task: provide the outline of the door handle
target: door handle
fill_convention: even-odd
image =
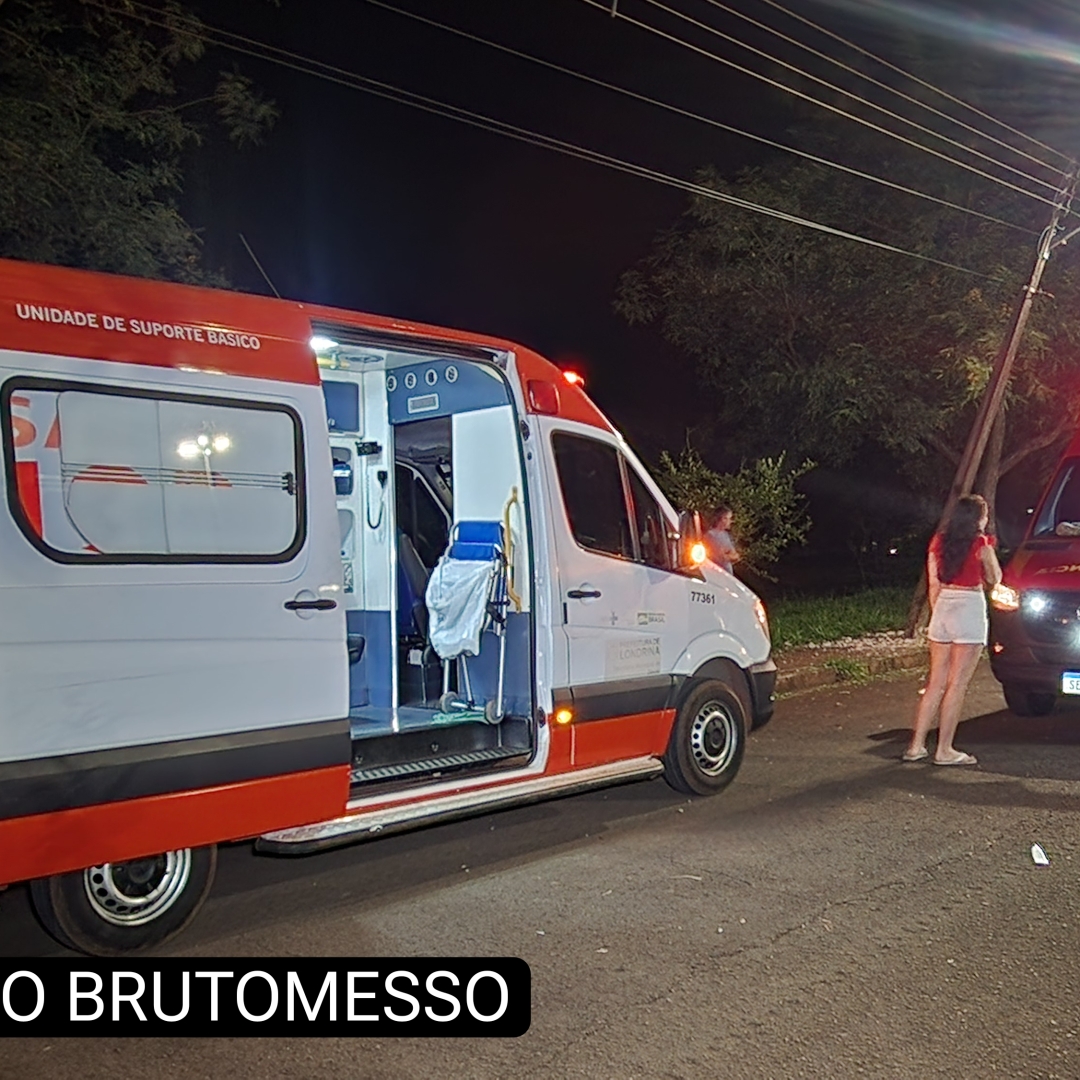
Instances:
[[[568,598],[575,599],[593,599],[600,598],[602,594],[600,590],[592,589],[574,589],[567,592]]]
[[[323,611],[334,610],[337,606],[337,602],[331,599],[321,598],[322,599],[304,600],[287,600],[284,604],[285,609],[292,611],[301,611],[306,610]]]

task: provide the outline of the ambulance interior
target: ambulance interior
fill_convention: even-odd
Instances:
[[[533,750],[531,580],[523,478],[516,418],[505,378],[494,357],[404,351],[340,327],[316,327],[313,342],[322,375],[334,469],[348,633],[354,784],[366,787],[522,764]]]

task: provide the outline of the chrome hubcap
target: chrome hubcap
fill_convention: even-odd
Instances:
[[[697,713],[690,727],[690,748],[697,766],[705,775],[715,776],[723,772],[731,762],[737,746],[736,720],[725,706],[717,702],[707,702]]]
[[[98,916],[110,924],[129,927],[143,925],[155,919],[171,907],[187,885],[191,871],[191,849],[184,849],[124,863],[104,864],[84,870],[84,888],[91,907]]]

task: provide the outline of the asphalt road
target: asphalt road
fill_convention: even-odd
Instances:
[[[223,852],[215,890],[199,918],[169,952],[189,956],[344,955],[515,955],[527,959],[533,971],[533,1022],[529,1033],[517,1040],[301,1039],[8,1040],[0,1052],[0,1076],[114,1079],[119,1072],[166,1077],[500,1078],[507,1077],[1066,1077],[1080,1077],[1080,839],[1080,707],[1023,722],[1004,711],[998,687],[985,667],[976,675],[957,745],[979,755],[978,769],[898,763],[920,680],[913,675],[852,689],[828,688],[783,701],[771,726],[753,735],[741,775],[721,797],[687,802],[657,780],[490,816],[302,860],[269,859],[240,846]],[[24,889],[0,893],[0,954],[26,956],[58,953],[34,921]],[[1033,841],[1047,849],[1051,865],[1037,868],[1029,855]]]

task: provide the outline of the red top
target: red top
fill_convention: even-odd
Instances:
[[[984,583],[980,553],[983,548],[996,546],[996,540],[992,537],[981,533],[975,537],[959,572],[953,580],[945,581],[942,575],[942,533],[934,536],[930,545],[930,552],[937,561],[939,579],[943,585],[961,587],[975,587]]]

